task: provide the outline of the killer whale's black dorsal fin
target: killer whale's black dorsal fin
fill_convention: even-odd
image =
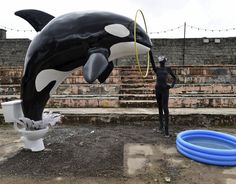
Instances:
[[[32,25],[33,27],[37,32],[42,30],[44,26],[54,18],[55,17],[51,15],[42,11],[31,9],[25,9],[27,10],[22,10],[15,12],[15,16],[16,15],[24,19]]]

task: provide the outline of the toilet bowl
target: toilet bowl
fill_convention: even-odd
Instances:
[[[44,150],[45,148],[43,140],[44,135],[45,136],[49,129],[47,126],[46,128],[38,130],[32,130],[34,131],[28,130],[27,130],[24,128],[18,129],[16,130],[20,133],[22,142],[24,143],[24,147],[25,149],[29,149],[33,152],[36,152]]]

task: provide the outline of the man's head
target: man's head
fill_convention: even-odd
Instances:
[[[164,56],[159,56],[158,59],[159,63],[162,63],[167,62],[167,58]]]

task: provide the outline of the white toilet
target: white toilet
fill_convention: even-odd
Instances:
[[[48,131],[49,128],[48,127],[43,129],[31,131],[30,130],[26,130],[25,127],[21,128],[18,128],[18,125],[25,126],[18,120],[20,117],[24,117],[22,110],[21,104],[21,100],[12,100],[14,101],[5,102],[1,103],[4,117],[5,122],[9,123],[12,122],[14,123],[14,128],[19,132],[21,136],[21,140],[22,140],[24,144],[24,148],[29,149],[30,149],[34,152],[41,151],[45,149],[44,143],[43,142],[43,138]]]
[[[29,149],[31,149],[31,151],[36,152],[44,150],[45,148],[43,141],[43,137],[45,136],[48,131],[49,128],[47,127],[48,128],[37,130],[32,131],[26,130],[25,129],[25,128],[18,129],[18,131],[21,135],[21,140],[22,140],[24,144],[24,148]]]

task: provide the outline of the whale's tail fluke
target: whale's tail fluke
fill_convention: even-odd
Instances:
[[[34,29],[38,32],[42,30],[47,23],[51,21],[51,20],[55,17],[49,14],[38,10],[28,9],[26,10],[22,10],[15,12],[15,16],[16,15],[24,19],[33,26]]]

